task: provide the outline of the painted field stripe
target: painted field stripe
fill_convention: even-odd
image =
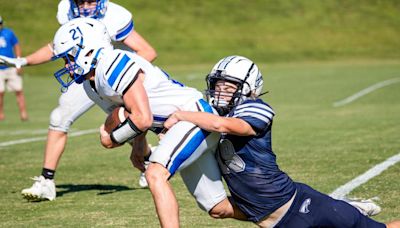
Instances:
[[[0,147],[10,146],[19,144],[23,144],[31,142],[41,141],[45,141],[47,137],[47,136],[43,137],[38,137],[28,138],[17,140],[2,142],[0,143]],[[99,129],[87,129],[89,130],[85,130],[69,133],[69,137],[74,137],[99,132]]]
[[[398,83],[400,82],[400,78],[394,78],[392,79],[386,80],[375,84],[360,91],[344,99],[333,103],[333,107],[339,107],[345,105],[354,101],[367,94],[372,92],[376,90],[392,84]]]
[[[27,129],[11,130],[0,130],[0,136],[6,135],[7,136],[24,135],[37,135],[46,134],[48,133],[48,129],[46,128],[42,129]],[[70,128],[70,132],[75,132],[79,129]]]
[[[35,130],[26,129],[22,130],[17,130],[13,131],[7,130],[0,130],[0,136],[6,135],[4,136],[26,135],[35,135],[46,134],[48,131],[48,129],[37,129]]]
[[[342,199],[353,190],[359,186],[365,183],[369,180],[382,173],[386,169],[400,161],[400,153],[398,154],[393,156],[381,163],[376,165],[361,175],[355,178],[349,182],[344,185],[341,186],[331,193],[330,196],[337,199]]]

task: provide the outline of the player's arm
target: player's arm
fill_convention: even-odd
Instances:
[[[51,44],[48,44],[39,49],[33,53],[25,57],[19,58],[11,58],[4,56],[0,56],[0,63],[3,64],[10,66],[19,68],[26,65],[35,65],[44,63],[50,61],[53,55],[52,49],[51,48]]]
[[[132,145],[132,149],[130,159],[134,167],[135,167],[141,171],[143,172],[145,171],[144,162],[144,158],[147,153],[148,153],[149,149],[148,144],[146,138],[146,133],[148,132],[143,132],[145,133],[141,134],[135,138],[134,139],[131,145]]]
[[[127,119],[123,122],[117,127],[109,134],[104,130],[104,125],[102,125],[100,129],[101,141],[102,145],[107,148],[112,148],[120,146],[126,142],[131,140],[139,136],[145,132],[151,126],[153,119],[149,104],[147,95],[143,85],[143,81],[145,76],[143,72],[139,70],[136,75],[125,89],[123,93],[123,99],[124,105],[128,112],[130,112]]]
[[[18,58],[21,57],[22,53],[21,47],[19,43],[18,43],[16,44],[15,44],[13,48],[14,48],[14,52],[16,57]]]
[[[144,78],[145,76],[143,72],[139,71],[136,76],[136,79],[130,87],[126,91],[123,96],[124,105],[130,113],[128,117],[140,131],[145,131],[152,125],[153,117],[151,111],[147,94],[143,85]]]
[[[176,122],[181,121],[186,121],[191,122],[203,129],[208,131],[213,132],[225,133],[234,135],[245,136],[256,135],[256,133],[249,123],[239,118],[227,117],[223,117],[209,113],[201,112],[178,111],[173,113],[165,123],[164,126],[168,128],[172,127]]]
[[[136,52],[136,53],[144,58],[150,62],[154,61],[156,59],[157,55],[156,51],[155,50],[139,33],[134,30],[132,30],[128,36],[123,40],[123,43]]]
[[[27,65],[36,65],[44,63],[49,62],[53,56],[53,52],[51,47],[52,45],[53,44],[49,43],[48,44],[42,47],[31,54],[25,57],[27,62]]]
[[[22,54],[22,52],[21,47],[19,43],[16,43],[13,47],[15,56],[18,58],[20,58]],[[23,71],[22,73],[22,68],[17,68],[17,71],[18,75],[22,75]]]

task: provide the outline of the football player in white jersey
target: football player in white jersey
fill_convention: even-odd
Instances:
[[[276,161],[276,156],[273,152],[271,142],[272,125],[275,114],[274,110],[260,98],[263,85],[262,75],[256,65],[250,60],[241,56],[228,56],[218,62],[207,76],[207,97],[213,107],[217,109],[220,116],[211,113],[180,111],[174,112],[164,124],[166,128],[170,128],[181,121],[189,121],[208,131],[221,133],[221,139],[216,157],[223,176],[231,193],[232,201],[246,215],[247,219],[261,227],[301,228],[314,227],[384,227],[386,226],[365,216],[379,213],[380,208],[372,202],[347,202],[340,200],[336,200],[315,190],[303,183],[294,182],[287,174],[280,170]],[[388,227],[396,227],[400,226],[400,221],[394,221],[386,225]]]
[[[103,99],[120,106],[124,106],[130,113],[127,119],[109,133],[104,130],[104,125],[100,128],[101,142],[106,149],[116,147],[133,140],[133,153],[142,157],[147,145],[145,136],[148,129],[157,133],[163,129],[163,124],[169,115],[178,110],[182,110],[214,113],[212,107],[202,99],[202,94],[198,91],[173,80],[163,71],[135,53],[122,50],[114,49],[110,43],[102,24],[90,19],[76,19],[64,25],[57,32],[53,40],[55,59],[62,58],[64,67],[54,74],[64,88],[88,80],[94,82],[96,91]],[[241,214],[235,214],[233,209],[228,210],[227,207],[232,207],[227,198],[221,179],[221,175],[214,154],[219,138],[219,134],[206,132],[190,122],[181,121],[167,131],[150,157],[150,163],[145,173],[155,204],[157,213],[162,227],[179,227],[179,221],[178,204],[168,179],[179,171],[187,188],[196,199],[201,208],[207,211],[212,215],[223,215],[228,211],[232,212],[228,216],[240,218]]]
[[[54,175],[60,159],[64,151],[70,126],[96,103],[108,114],[115,107],[108,102],[101,100],[98,95],[94,92],[89,82],[81,84],[74,84],[69,87],[67,92],[63,93],[59,99],[59,106],[53,110],[50,116],[50,122],[44,156],[43,168],[40,176],[34,178],[34,184],[29,188],[22,190],[22,194],[25,198],[35,200],[42,199],[55,200],[56,194],[54,179]],[[104,23],[113,41],[121,42],[128,47],[144,58],[149,61],[153,61],[158,56],[152,47],[139,33],[135,31],[131,13],[124,8],[107,0],[61,0],[58,6],[57,19],[61,25],[66,23],[73,18],[84,17],[88,17],[96,19]],[[25,58],[7,58],[0,55],[0,61],[9,65],[19,67],[27,65],[34,65],[44,63],[50,61],[53,55],[52,45],[48,44]],[[145,181],[141,180],[140,185],[145,186]]]

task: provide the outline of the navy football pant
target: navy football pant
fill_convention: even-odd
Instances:
[[[297,193],[293,202],[293,203],[286,214],[282,219],[275,227],[284,228],[309,228],[314,227],[351,228],[386,228],[384,224],[377,222],[362,214],[354,207],[344,201],[336,200],[325,194],[323,194],[313,189],[309,186],[301,183],[296,183]]]

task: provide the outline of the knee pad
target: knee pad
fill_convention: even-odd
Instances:
[[[64,109],[60,106],[59,106],[51,112],[50,116],[50,120],[49,129],[58,131],[67,132],[69,132],[68,131],[74,120],[71,117],[71,112],[68,112],[68,110]]]

